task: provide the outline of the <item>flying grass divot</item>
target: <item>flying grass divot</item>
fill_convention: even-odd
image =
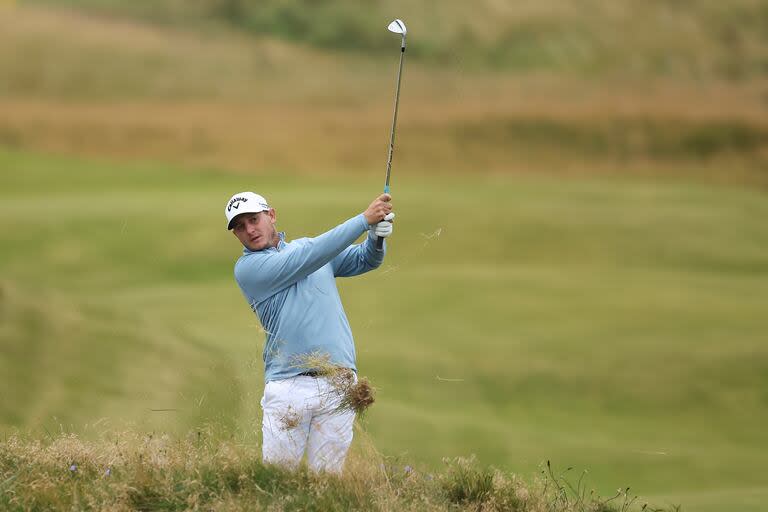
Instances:
[[[313,353],[297,357],[294,366],[302,370],[315,372],[319,378],[325,378],[331,387],[331,396],[327,398],[337,401],[336,412],[349,411],[355,412],[358,416],[362,416],[375,401],[375,389],[366,377],[359,377],[355,380],[355,373],[347,368],[341,368],[331,363],[328,354]]]

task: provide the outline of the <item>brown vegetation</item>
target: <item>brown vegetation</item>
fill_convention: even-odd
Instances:
[[[230,511],[259,510],[393,510],[438,511],[451,510],[541,512],[627,512],[639,499],[624,488],[613,497],[603,498],[587,490],[583,477],[572,483],[562,475],[555,474],[548,463],[540,478],[529,484],[515,474],[480,466],[474,458],[444,459],[444,469],[434,473],[428,473],[374,453],[352,453],[343,476],[313,474],[304,469],[294,471],[261,463],[258,447],[220,438],[208,431],[196,431],[184,438],[129,432],[107,433],[100,440],[88,442],[73,435],[63,434],[43,442],[14,435],[0,443],[0,508],[11,510],[207,510]]]
[[[319,378],[326,379],[332,388],[332,395],[327,398],[338,403],[337,410],[342,411],[352,411],[361,417],[375,401],[375,390],[366,377],[357,377],[354,372],[346,368],[342,368],[332,364],[328,355],[320,353],[311,353],[298,358],[294,363],[295,367],[305,370],[310,370],[317,373]]]
[[[384,166],[390,119],[395,59],[381,56],[340,55],[269,39],[249,38],[224,32],[199,33],[44,9],[21,8],[0,13],[0,68],[5,78],[0,87],[0,144],[11,147],[122,159],[155,160],[241,172],[339,173],[377,172]],[[444,66],[410,60],[405,69],[395,162],[398,168],[412,172],[640,172],[660,175],[685,174],[736,182],[765,182],[768,165],[768,128],[764,79],[757,77],[740,80],[606,76],[591,78],[563,72],[531,72],[521,75],[463,69],[457,62]]]

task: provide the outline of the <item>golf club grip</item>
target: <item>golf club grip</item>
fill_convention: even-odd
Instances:
[[[382,237],[378,237],[376,241],[376,246],[375,246],[377,251],[381,251],[383,250],[384,242],[384,238]]]

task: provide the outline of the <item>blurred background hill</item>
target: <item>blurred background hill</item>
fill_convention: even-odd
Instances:
[[[399,220],[384,269],[339,284],[358,345],[359,367],[380,389],[365,428],[384,454],[430,469],[446,457],[476,453],[482,462],[531,475],[545,459],[586,469],[603,495],[628,484],[658,504],[682,503],[685,511],[761,510],[768,496],[762,470],[768,412],[768,324],[764,312],[768,286],[768,3],[759,0],[463,2],[172,0],[121,2],[113,0],[0,1],[0,433],[20,429],[43,437],[59,429],[89,435],[130,424],[147,431],[181,432],[211,423],[250,443],[258,443],[262,332],[231,279],[239,246],[223,228],[222,203],[235,191],[251,188],[269,197],[289,238],[319,233],[362,209],[382,187],[399,41],[384,28],[393,17],[405,19],[410,30],[392,178]]]
[[[398,44],[382,26],[397,11],[412,27],[414,42],[408,53],[407,93],[403,95],[402,146],[398,147],[398,165],[410,171],[602,171],[704,176],[722,181],[764,183],[766,171],[768,45],[766,3],[758,1],[620,2],[474,2],[297,2],[194,1],[124,2],[81,0],[19,3],[3,8],[0,91],[4,100],[0,137],[6,144],[101,155],[133,156],[259,172],[271,166],[294,171],[373,169],[381,166],[381,137],[386,138]],[[291,150],[299,139],[306,151]]]
[[[200,30],[217,27],[255,36],[269,36],[317,47],[369,55],[391,53],[391,35],[380,30],[381,22],[389,20],[392,12],[401,12],[411,20],[412,30],[419,36],[409,55],[422,60],[455,66],[458,61],[480,69],[490,68],[502,71],[544,71],[582,74],[654,76],[700,79],[723,78],[731,80],[758,77],[765,74],[766,5],[756,0],[736,0],[727,4],[706,0],[671,1],[655,0],[639,3],[585,0],[576,4],[562,0],[511,3],[495,0],[482,0],[477,2],[391,1],[346,2],[341,0],[304,1],[300,0],[250,2],[246,0],[160,0],[152,2],[121,2],[106,0],[31,0],[36,4],[66,7],[114,18],[128,18],[166,26]]]

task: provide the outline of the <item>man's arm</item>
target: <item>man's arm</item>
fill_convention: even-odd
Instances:
[[[299,245],[292,244],[283,251],[254,254],[240,258],[235,266],[235,278],[243,290],[258,301],[266,298],[302,279],[331,261],[372,225],[381,222],[392,210],[390,194],[382,194],[375,199],[362,214],[356,216],[318,237],[306,239]]]
[[[332,260],[333,270],[336,277],[349,277],[361,274],[374,269],[380,266],[383,260],[386,249],[386,243],[383,250],[379,252],[376,248],[376,238],[370,230],[364,242],[347,248]]]
[[[303,240],[301,245],[289,247],[282,251],[255,254],[243,257],[235,264],[235,278],[242,288],[251,296],[257,300],[262,300],[306,277],[329,262],[358,238],[364,232],[370,228],[363,213],[350,219],[327,232],[316,237]]]

